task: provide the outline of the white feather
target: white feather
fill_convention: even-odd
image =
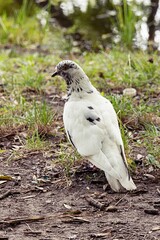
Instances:
[[[75,69],[69,69],[68,72],[72,80],[70,85],[69,92],[70,97],[66,103],[64,108],[63,119],[66,132],[68,137],[71,142],[76,148],[80,155],[87,157],[89,161],[99,168],[103,170],[109,183],[111,187],[114,191],[119,191],[122,186],[128,190],[137,189],[132,179],[129,174],[127,166],[127,162],[125,157],[123,144],[120,131],[118,124],[117,117],[112,105],[106,98],[102,97],[98,91],[92,86],[88,78],[80,67],[77,64]],[[80,79],[79,84],[78,82],[78,86],[75,80]],[[76,91],[80,87],[82,91]]]

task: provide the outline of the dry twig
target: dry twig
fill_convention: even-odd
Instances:
[[[13,191],[9,190],[3,194],[0,195],[0,200],[1,200],[8,197],[9,196],[15,194],[20,194],[20,192],[18,191]]]
[[[33,216],[29,217],[26,217],[18,218],[7,220],[0,220],[0,229],[3,229],[4,228],[13,226],[18,225],[24,222],[32,222],[39,221],[45,219],[45,217],[43,216]]]
[[[104,209],[106,205],[96,200],[91,197],[85,197],[86,201],[91,205],[101,210],[103,210]]]
[[[160,195],[160,191],[157,187],[157,191],[158,195]]]
[[[144,209],[144,212],[148,214],[155,215],[159,215],[159,211],[156,209]]]
[[[115,203],[115,207],[116,206],[129,194],[127,193]]]
[[[24,235],[29,236],[41,235],[43,233],[40,231],[24,231]]]
[[[90,223],[90,221],[81,217],[68,216],[61,220],[63,223],[80,223],[78,224],[86,223]]]

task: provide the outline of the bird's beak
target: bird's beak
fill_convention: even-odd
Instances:
[[[56,70],[51,76],[52,77],[54,77],[59,74],[58,73]]]

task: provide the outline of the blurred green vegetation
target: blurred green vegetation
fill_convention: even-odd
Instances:
[[[11,16],[15,15],[19,10],[23,16],[26,15],[26,16],[30,16],[34,14],[36,10],[36,5],[34,1],[32,0],[7,0],[5,1],[1,0],[0,3],[0,15],[6,14],[7,16]]]
[[[76,5],[73,0],[72,7],[71,6],[72,11],[66,17],[63,12],[61,3],[66,3],[68,2],[59,0],[55,1],[49,0],[40,1],[28,0],[8,0],[0,2],[0,39],[2,43],[9,42],[16,44],[26,46],[28,39],[33,43],[38,43],[41,45],[44,40],[47,35],[44,31],[47,31],[54,34],[57,28],[61,28],[64,37],[69,40],[69,44],[73,45],[73,42],[79,42],[78,46],[81,46],[81,50],[99,50],[114,46],[117,44],[123,47],[131,49],[135,46],[136,25],[138,22],[147,12],[142,4],[132,1],[122,0],[116,3],[112,0],[104,1],[94,0],[96,1],[88,1],[86,11],[81,11],[81,5]],[[60,26],[65,26],[67,21],[70,27],[66,29]],[[65,12],[67,8],[67,5],[65,5]],[[143,10],[143,16],[142,13],[142,8]]]
[[[0,4],[1,13],[0,22],[0,39],[1,43],[11,43],[20,45],[24,45],[28,38],[30,38],[30,41],[40,42],[40,34],[34,33],[35,28],[39,28],[39,25],[37,21],[35,21],[35,17],[37,10],[36,6],[34,5],[32,1],[23,0],[23,2],[15,1],[10,0],[8,1],[1,1]]]
[[[149,43],[150,49],[157,48],[157,43],[154,42],[155,31],[159,29],[159,23],[154,20],[159,4],[157,0],[153,4],[152,3],[125,0],[121,0],[117,1],[113,0],[87,0],[81,3],[75,1],[55,0],[57,1],[47,0],[40,1],[38,0],[8,0],[4,1],[0,0],[0,37],[3,44],[8,40],[12,43],[26,45],[30,34],[30,41],[39,43],[41,45],[45,35],[44,30],[54,34],[55,30],[60,28],[63,33],[63,37],[67,39],[70,45],[77,45],[83,50],[97,51],[108,48],[111,48],[118,45],[126,49],[133,49],[138,46],[143,47],[137,41],[145,42],[142,36],[137,40],[137,35],[141,28],[142,24],[146,24],[146,32],[147,30],[147,24],[149,31]],[[86,4],[86,10],[82,9],[83,4]],[[33,33],[35,28],[38,30],[37,34]],[[152,18],[152,22],[148,21]],[[26,38],[26,42],[22,41]],[[140,33],[143,35],[147,33]],[[143,43],[146,45],[147,48],[147,43]]]
[[[141,9],[141,5],[131,2],[129,4],[127,0],[123,0],[119,3],[115,4],[112,0],[106,1],[101,1],[97,0],[95,1],[89,1],[85,12],[82,12],[79,7],[74,7],[74,12],[69,16],[74,20],[74,24],[70,31],[78,32],[86,39],[92,42],[93,48],[94,49],[101,46],[103,50],[103,48],[107,47],[111,47],[115,45],[117,41],[124,47],[131,49],[134,44],[134,39],[136,32],[135,24],[138,22],[139,18],[134,10],[135,5],[137,7],[137,11]]]
[[[63,49],[65,52],[65,48],[68,48],[69,44],[64,44],[65,38],[63,42],[63,31],[60,31],[60,28],[49,23],[50,19],[49,13],[44,9],[38,7],[31,1],[23,0],[21,4],[15,4],[13,8],[12,7],[13,1],[6,1],[8,3],[6,11],[4,10],[0,17],[0,43],[10,45],[16,46],[15,45],[25,48],[29,48],[32,50],[39,48],[44,48],[45,50],[50,49]],[[8,46],[11,55],[14,55],[14,51]],[[8,14],[7,9],[10,8],[12,9]],[[5,3],[2,8],[5,9]],[[58,40],[61,39],[61,41]]]

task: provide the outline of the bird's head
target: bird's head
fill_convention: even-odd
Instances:
[[[70,60],[64,60],[60,62],[59,62],[55,69],[55,71],[52,75],[53,78],[54,76],[58,75],[65,79],[65,80],[67,84],[67,85],[71,85],[75,80],[82,79],[86,76],[84,72],[79,65],[74,62]]]

